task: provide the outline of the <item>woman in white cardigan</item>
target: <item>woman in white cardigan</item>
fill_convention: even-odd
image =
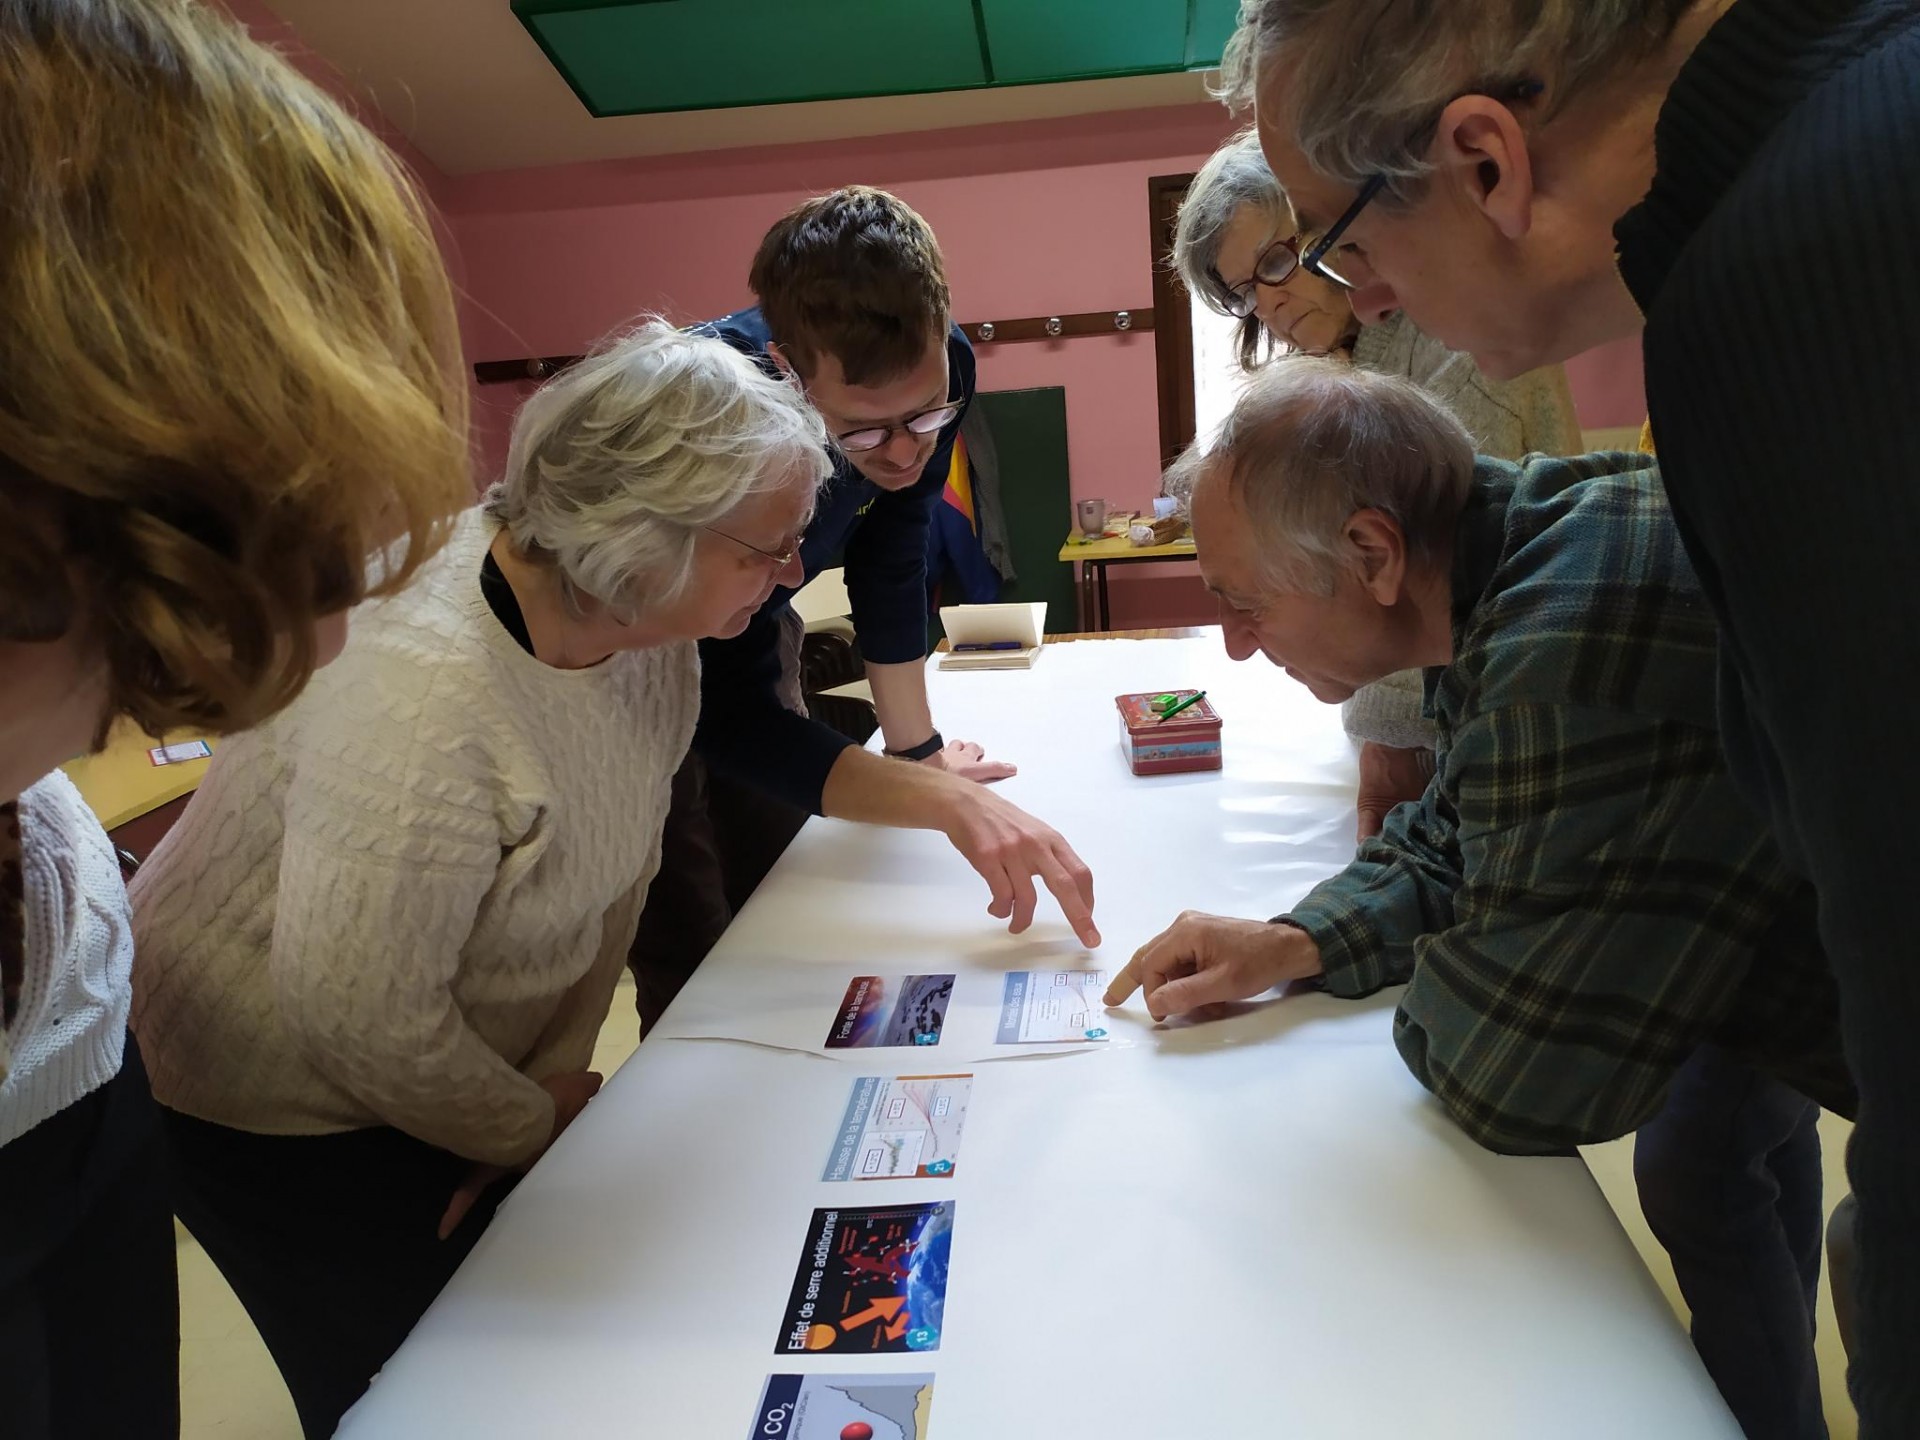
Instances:
[[[1309,274],[1295,263],[1301,248],[1288,197],[1264,159],[1257,136],[1249,129],[1220,149],[1194,177],[1177,220],[1173,260],[1189,290],[1213,311],[1242,321],[1237,344],[1240,363],[1251,371],[1277,352],[1294,351],[1343,357],[1359,367],[1412,380],[1438,397],[1466,427],[1479,452],[1513,460],[1532,453],[1577,454],[1585,449],[1564,370],[1555,364],[1502,383],[1485,376],[1467,354],[1455,352],[1415,328],[1402,313],[1373,326],[1360,326],[1341,287]],[[1361,838],[1378,832],[1394,802],[1419,797],[1432,773],[1433,725],[1423,717],[1422,674],[1411,670],[1364,687],[1342,709],[1348,734],[1362,743],[1359,830]]]
[[[219,8],[186,0],[6,0],[0,7],[0,641],[0,1435],[175,1440],[179,1429],[176,1248],[160,1129],[138,1048],[126,1035],[134,944],[116,849],[60,764],[99,746],[113,723],[220,734],[243,728],[289,702],[344,637],[344,610],[370,594],[369,551],[387,556],[373,590],[396,589],[434,549],[449,517],[468,499],[466,400],[453,298],[426,214],[384,144]]]
[[[671,778],[688,750],[698,707],[697,638],[737,633],[778,583],[797,583],[797,542],[829,467],[824,426],[798,392],[720,342],[654,322],[565,373],[531,398],[518,418],[505,476],[405,593],[354,612],[345,651],[286,713],[222,750],[189,810],[136,878],[134,1028],[146,1051],[176,1164],[177,1208],[244,1302],[286,1377],[308,1435],[328,1435],[482,1232],[511,1175],[533,1164],[598,1089],[587,1066],[657,861]]]

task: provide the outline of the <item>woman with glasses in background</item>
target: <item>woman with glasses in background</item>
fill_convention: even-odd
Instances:
[[[1217,152],[1193,179],[1178,218],[1172,259],[1189,290],[1213,311],[1241,321],[1235,349],[1242,366],[1251,371],[1280,353],[1304,353],[1342,358],[1365,369],[1413,380],[1441,399],[1467,429],[1480,453],[1516,460],[1529,453],[1576,454],[1585,450],[1564,370],[1549,366],[1504,383],[1491,380],[1466,356],[1423,334],[1399,313],[1378,325],[1360,326],[1342,285],[1301,265],[1317,238],[1297,234],[1289,199],[1264,160],[1256,134],[1247,130]],[[1422,794],[1433,767],[1433,727],[1423,716],[1423,686],[1419,672],[1405,672],[1365,688],[1342,708],[1347,731],[1362,744],[1359,832],[1362,838],[1378,832],[1391,806]]]
[[[480,1236],[513,1174],[533,1164],[599,1088],[588,1065],[658,860],[670,781],[690,746],[698,707],[697,638],[737,634],[777,585],[795,583],[797,543],[829,467],[825,426],[797,391],[721,342],[653,322],[553,380],[520,411],[504,477],[403,594],[355,611],[343,654],[291,709],[220,751],[191,807],[143,868],[132,891],[140,964],[133,1011],[174,1156],[178,1210],[244,1302],[288,1383],[308,1436],[327,1436]]]

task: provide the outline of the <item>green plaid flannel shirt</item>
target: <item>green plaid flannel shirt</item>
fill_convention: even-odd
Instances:
[[[1737,793],[1724,765],[1715,720],[1716,626],[1676,533],[1652,456],[1601,454],[1516,464],[1482,458],[1457,534],[1453,566],[1454,660],[1428,674],[1428,701],[1439,731],[1436,776],[1422,799],[1399,806],[1346,870],[1318,887],[1286,917],[1318,942],[1330,992],[1355,997],[1404,981],[1394,1040],[1410,1068],[1478,1143],[1505,1153],[1550,1153],[1632,1132],[1657,1112],[1674,1071],[1701,1042],[1713,1040],[1844,1114],[1854,1103],[1840,1048],[1835,990],[1816,933],[1813,889],[1786,869],[1766,826]]]

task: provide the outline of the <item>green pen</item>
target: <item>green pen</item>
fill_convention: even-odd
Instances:
[[[1206,697],[1207,691],[1200,690],[1173,705],[1161,713],[1156,723],[1164,723],[1169,719],[1195,704]]]

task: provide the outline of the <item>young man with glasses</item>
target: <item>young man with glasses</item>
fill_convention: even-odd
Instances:
[[[778,539],[728,535],[747,562],[773,566],[782,583],[737,637],[702,643],[702,709],[694,753],[678,780],[662,865],[632,952],[643,1034],[725,929],[731,906],[751,890],[805,813],[942,831],[993,888],[991,913],[1024,930],[1034,911],[1036,877],[1053,892],[1083,943],[1098,944],[1087,868],[1058,834],[976,783],[1012,776],[1014,766],[986,760],[978,744],[946,740],[935,727],[926,690],[926,548],[930,512],[944,486],[954,440],[974,389],[975,357],[952,318],[942,256],[926,221],[895,196],[857,185],[807,201],[779,220],[762,240],[749,274],[758,305],[698,326],[794,381],[821,414],[834,441],[836,468],[801,531]],[[841,563],[888,759],[873,756],[805,713],[800,684],[801,622],[790,604],[792,594],[819,570]]]

